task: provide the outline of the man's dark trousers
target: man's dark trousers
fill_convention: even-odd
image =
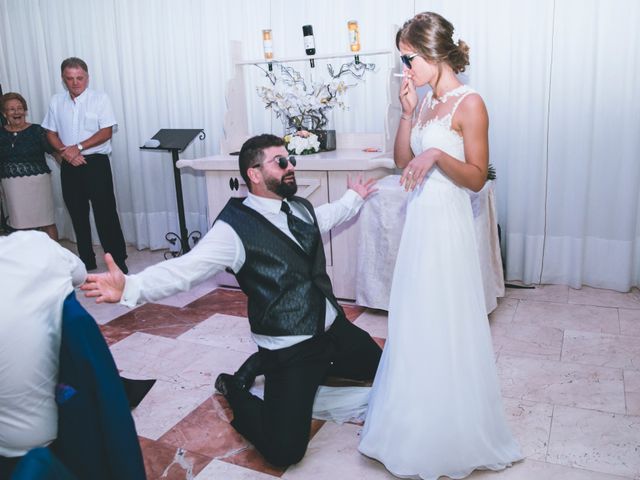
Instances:
[[[89,215],[89,202],[93,210],[96,226],[101,244],[105,252],[111,253],[117,264],[123,263],[126,258],[126,248],[118,216],[113,188],[112,174],[109,157],[103,154],[92,154],[84,156],[87,164],[75,167],[66,162],[62,162],[61,180],[63,197],[67,208],[71,217],[76,238],[79,257],[89,268],[95,265],[95,256],[92,245]]]
[[[261,366],[265,372],[265,388],[263,400],[230,383],[227,398],[234,413],[232,425],[262,453],[268,461],[277,466],[288,466],[301,460],[306,451],[309,440],[313,404],[317,389],[327,376],[336,376],[360,380],[369,380],[374,378],[381,356],[381,349],[367,333],[354,325],[342,316],[338,316],[328,331],[293,346],[278,350],[261,349]]]

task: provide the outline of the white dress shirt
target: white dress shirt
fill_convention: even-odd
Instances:
[[[109,97],[104,92],[97,92],[87,88],[83,93],[73,100],[68,91],[57,94],[53,96],[47,113],[42,123],[43,128],[57,133],[63,144],[67,146],[76,145],[91,137],[101,129],[108,127],[117,127],[117,123]],[[111,154],[111,140],[107,141],[101,144],[82,151],[82,155],[97,154]]]
[[[228,267],[237,273],[242,267],[246,257],[245,250],[241,240],[235,231],[226,223],[219,220],[188,254],[149,267],[139,274],[127,276],[121,303],[130,307],[142,302],[160,299],[180,291],[187,291],[195,284],[203,281]],[[315,209],[319,230],[323,233],[353,217],[363,204],[363,200],[354,190],[348,190],[338,201],[323,205]],[[288,228],[286,214],[281,212],[281,200],[256,196],[249,193],[243,204],[257,211],[293,240],[298,242]],[[288,347],[312,337],[308,335],[280,336],[269,336],[252,334],[254,341],[261,347],[272,350]],[[311,214],[305,209],[296,204],[291,204],[294,215],[310,223],[312,222]],[[326,304],[325,328],[329,328],[338,313],[328,300]]]
[[[57,382],[63,301],[73,288],[83,283],[86,277],[86,270],[81,260],[42,232],[32,231],[20,231],[5,237],[0,237],[0,321],[0,455],[7,457],[22,456],[32,448],[49,445],[57,436],[57,406],[55,402],[55,386]]]

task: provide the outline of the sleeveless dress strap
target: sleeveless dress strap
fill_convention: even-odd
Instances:
[[[421,124],[422,115],[424,107],[429,101],[430,100],[432,96],[432,92],[430,90],[424,97],[421,103],[420,109],[417,118],[417,124]]]
[[[474,89],[469,88],[465,89],[458,99],[454,105],[449,118],[449,128],[451,128],[452,121],[458,107],[463,100],[470,94],[475,93]]]

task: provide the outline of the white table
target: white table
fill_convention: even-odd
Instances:
[[[356,268],[356,304],[387,311],[394,267],[405,218],[408,194],[399,184],[400,175],[390,175],[378,181],[377,185],[379,192],[365,203],[360,213],[359,223],[360,227]],[[475,229],[482,274],[487,314],[497,307],[497,297],[504,297],[504,281],[498,234],[493,181],[489,181],[479,193],[469,193],[474,213]]]
[[[338,150],[311,155],[297,156],[296,176],[298,187],[297,195],[307,199],[316,206],[339,199],[347,189],[347,178],[361,175],[366,179],[378,179],[393,172],[394,164],[390,157],[380,152],[364,152],[364,147],[381,145],[378,135],[359,134],[350,137],[344,136],[338,137]],[[355,257],[357,249],[359,223],[356,217],[323,234],[323,241],[327,263],[327,272],[332,281],[334,293],[338,298],[351,300],[355,299],[356,270]],[[177,164],[179,168],[190,168],[205,172],[207,191],[209,224],[214,221],[230,197],[242,197],[247,195],[247,188],[238,172],[238,156],[221,154],[192,160],[181,159]],[[226,273],[220,273],[217,278],[219,284],[237,286],[236,278]]]

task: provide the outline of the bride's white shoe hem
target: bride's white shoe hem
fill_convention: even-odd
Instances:
[[[367,453],[359,448],[359,452],[363,455],[382,464],[386,469],[390,473],[396,477],[403,478],[425,480],[436,480],[445,477],[456,480],[460,480],[467,477],[477,470],[488,470],[497,472],[506,469],[523,460],[523,457],[519,457],[509,462],[471,467],[463,471],[453,472],[444,472],[435,474],[431,473],[400,473],[404,470],[393,465],[388,465],[380,458],[373,453]]]

